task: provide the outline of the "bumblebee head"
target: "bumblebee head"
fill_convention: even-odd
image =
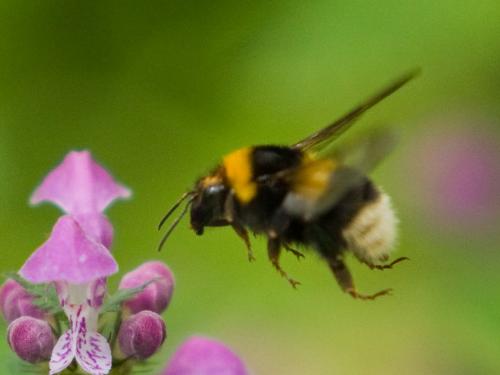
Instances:
[[[207,176],[200,179],[196,184],[193,190],[185,192],[173,206],[168,211],[160,222],[159,227],[160,230],[170,216],[175,212],[184,201],[187,201],[179,216],[175,219],[166,232],[159,244],[158,250],[161,250],[166,241],[172,232],[184,216],[190,209],[191,223],[191,228],[199,235],[203,234],[204,226],[216,226],[227,225],[224,215],[225,202],[229,189],[225,182],[223,169],[219,167],[214,172]]]
[[[224,213],[224,207],[228,192],[228,188],[221,179],[216,176],[209,176],[202,179],[198,182],[195,195],[191,205],[190,213],[191,221],[191,227],[197,235],[202,235],[205,226],[219,226],[225,224]]]

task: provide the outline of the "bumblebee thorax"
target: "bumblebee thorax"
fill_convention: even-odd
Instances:
[[[257,192],[257,186],[253,179],[254,174],[252,156],[253,158],[253,147],[246,147],[234,151],[230,153],[223,158],[223,165],[225,176],[229,185],[233,190],[237,198],[241,203],[246,204],[254,198]]]

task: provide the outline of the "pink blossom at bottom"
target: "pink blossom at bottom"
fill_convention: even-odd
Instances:
[[[168,366],[160,375],[248,375],[249,373],[241,359],[230,349],[222,343],[209,338],[194,336],[183,343],[177,350],[172,357]]]

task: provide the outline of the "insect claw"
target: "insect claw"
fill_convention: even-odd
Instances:
[[[356,290],[352,289],[346,290],[353,298],[363,300],[374,300],[379,297],[386,295],[392,295],[392,293],[393,289],[389,288],[380,291],[371,295],[366,295],[358,293]]]
[[[248,258],[249,262],[253,262],[256,261],[256,258],[251,250],[249,248],[248,253]]]
[[[287,281],[288,279],[288,281],[295,290],[296,290],[298,285],[301,285],[301,282],[293,279],[288,278]]]
[[[393,266],[403,261],[410,260],[408,257],[401,257],[394,260],[394,261],[389,264],[385,265],[377,265],[366,263],[369,268],[373,270],[374,269],[380,270],[391,269],[393,268]]]
[[[288,276],[288,275],[281,267],[277,261],[278,260],[272,260],[272,264],[277,271],[278,271],[280,275],[286,279],[294,289],[297,289],[297,285],[300,285],[301,283],[299,281],[295,280]]]
[[[300,258],[305,258],[304,254],[292,248],[287,245],[284,245],[285,249],[290,252],[297,257],[297,260],[299,261],[302,259]]]

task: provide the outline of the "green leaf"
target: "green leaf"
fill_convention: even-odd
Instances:
[[[6,361],[6,366],[8,369],[10,374],[47,374],[48,370],[48,366],[45,364],[34,365],[23,361],[13,355],[9,355],[7,359],[3,359]]]
[[[105,313],[100,315],[100,319],[99,321],[100,325],[99,332],[112,344],[115,339],[121,324],[122,320],[122,310],[117,312],[111,312]]]
[[[159,278],[153,278],[147,282],[137,287],[133,288],[127,288],[118,290],[116,293],[109,297],[102,307],[100,311],[101,313],[110,312],[116,312],[121,310],[121,303],[133,297],[137,294],[141,292],[149,285]]]

